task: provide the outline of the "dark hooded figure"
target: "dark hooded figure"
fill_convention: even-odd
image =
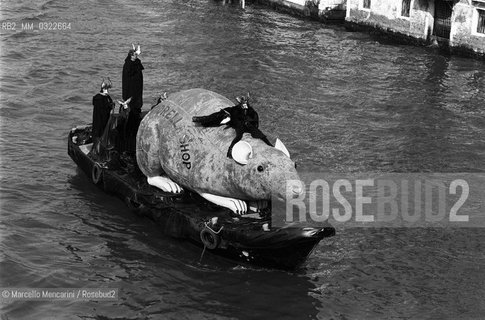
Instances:
[[[232,148],[243,136],[245,132],[250,133],[253,138],[260,139],[270,146],[272,146],[271,142],[270,142],[261,130],[259,130],[259,117],[257,113],[249,104],[249,93],[247,97],[236,98],[238,102],[238,104],[232,107],[228,107],[220,110],[220,111],[207,116],[193,117],[193,122],[197,122],[206,127],[218,126],[222,124],[227,124],[227,126],[234,128],[236,132],[236,136],[230,145],[227,153],[227,157],[232,158]]]
[[[124,63],[122,75],[122,97],[125,101],[131,97],[131,101],[129,105],[130,109],[126,125],[126,131],[124,134],[124,138],[126,146],[126,151],[130,152],[134,152],[136,135],[141,118],[140,118],[143,101],[142,97],[143,91],[143,75],[142,70],[145,69],[138,58],[140,52],[139,48],[135,51],[134,49],[130,49]]]
[[[93,145],[93,149],[95,153],[99,152],[99,143],[101,136],[102,136],[109,119],[111,110],[114,108],[114,104],[110,96],[109,97],[108,89],[111,88],[111,82],[108,77],[108,82],[103,81],[100,92],[96,94],[93,98],[93,118],[92,129]]]

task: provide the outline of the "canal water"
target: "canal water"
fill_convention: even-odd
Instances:
[[[3,319],[237,319],[260,318],[291,319],[408,319],[421,318],[452,319],[476,319],[485,317],[485,234],[482,228],[353,228],[338,225],[336,237],[321,242],[305,266],[293,273],[242,266],[207,253],[199,264],[200,249],[162,234],[153,222],[135,216],[118,200],[96,188],[67,156],[66,135],[73,126],[91,122],[92,96],[97,92],[103,76],[113,80],[112,97],[120,99],[122,63],[132,43],[141,44],[145,83],[145,110],[159,92],[202,87],[232,98],[250,91],[264,131],[282,138],[299,165],[298,169],[305,172],[360,173],[416,172],[477,173],[485,172],[485,63],[477,60],[444,56],[431,49],[386,43],[363,33],[350,33],[340,26],[327,26],[276,12],[247,2],[246,9],[212,0],[157,1],[149,0],[59,1],[1,1],[1,20],[17,23],[15,29],[1,28],[1,96],[1,201],[0,286],[27,288],[119,288],[118,301],[1,301]],[[21,23],[32,23],[34,30],[21,30]],[[59,22],[62,30],[45,30]]]

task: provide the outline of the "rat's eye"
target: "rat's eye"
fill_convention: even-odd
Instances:
[[[297,163],[295,162],[294,167],[296,170],[297,166]]]
[[[264,170],[263,166],[261,165],[260,164],[257,168],[258,171],[261,172]]]

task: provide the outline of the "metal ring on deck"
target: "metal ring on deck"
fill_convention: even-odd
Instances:
[[[205,247],[212,250],[218,247],[218,246],[220,242],[220,237],[210,229],[209,228],[205,228],[201,230],[200,234],[200,238]]]

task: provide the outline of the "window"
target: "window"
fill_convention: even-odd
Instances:
[[[363,8],[368,9],[370,9],[371,1],[372,0],[363,0]]]
[[[402,0],[402,5],[401,16],[405,17],[409,17],[410,15],[411,0]]]
[[[478,10],[478,18],[477,29],[477,33],[484,33],[485,35],[485,10]]]

